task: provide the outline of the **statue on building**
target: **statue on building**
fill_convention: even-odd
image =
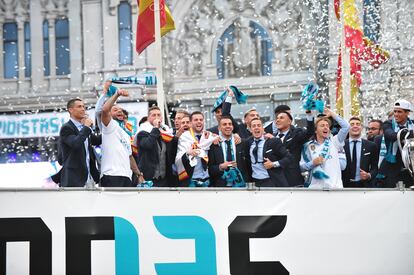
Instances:
[[[252,30],[249,19],[241,18],[234,23],[234,34],[232,41],[226,39],[224,55],[226,61],[226,76],[233,77],[242,77],[254,75],[260,75],[260,62],[259,62],[261,54],[260,39],[253,39]]]

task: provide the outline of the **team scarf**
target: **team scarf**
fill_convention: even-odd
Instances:
[[[178,176],[180,181],[190,178],[182,162],[182,156],[187,152],[189,148],[196,149],[200,149],[200,155],[197,157],[189,157],[190,166],[195,167],[198,158],[203,158],[208,163],[208,157],[207,153],[210,147],[214,140],[214,136],[211,132],[207,132],[209,133],[208,138],[204,131],[199,142],[196,137],[192,128],[182,134],[179,139],[177,152],[175,162],[177,169]]]
[[[210,183],[209,179],[208,179],[204,181],[195,180],[191,179],[190,182],[189,187],[209,187]]]
[[[385,157],[386,161],[387,161],[390,163],[396,163],[396,156],[398,149],[398,142],[397,140],[393,142],[391,144],[391,141],[388,147],[387,145],[387,153]],[[398,133],[401,129],[400,130],[400,125],[397,124],[394,117],[392,120],[392,127],[394,131],[394,132]],[[407,120],[406,124],[405,125],[408,130],[414,130],[414,125],[411,120]]]
[[[309,162],[313,160],[312,155],[316,154],[316,140],[312,140],[307,142],[303,145],[302,155],[305,161]],[[317,165],[319,166],[316,166],[310,171],[311,175],[308,180],[306,184],[305,182],[305,187],[309,187],[311,180],[312,177],[322,180],[325,179],[329,179],[328,175],[323,168],[322,165]],[[331,144],[330,138],[326,138],[323,143],[323,146],[321,151],[318,156],[322,156],[325,160],[328,158]]]
[[[243,104],[247,102],[248,96],[249,95],[245,95],[235,86],[230,86],[230,88],[233,92],[236,100],[238,104]],[[227,90],[224,90],[216,101],[213,107],[211,112],[215,112],[217,108],[220,108],[225,101],[227,94]]]
[[[171,142],[174,137],[173,132],[173,130],[166,125],[162,125],[159,129],[160,129],[160,136],[163,141],[167,143]],[[138,132],[144,131],[150,134],[154,127],[149,121],[144,122],[146,123],[141,124],[141,125]]]
[[[149,188],[153,187],[153,181],[145,181],[136,185],[138,186],[136,187],[141,188]]]
[[[306,110],[316,110],[320,112],[321,113],[323,113],[324,109],[324,102],[320,100],[317,99],[318,95],[318,90],[319,88],[317,84],[312,81],[307,85],[303,91],[301,96],[301,100],[303,104],[303,109]]]
[[[221,178],[226,181],[226,186],[229,187],[244,187],[247,185],[246,184],[240,170],[236,167],[232,167],[224,171],[223,174]],[[221,131],[219,134],[221,139],[220,144],[220,146],[222,150],[225,162],[227,159],[227,148],[226,144],[225,139],[222,135]],[[232,161],[237,161],[235,151],[236,153],[236,146],[234,141],[233,134],[230,140],[231,150],[231,157]]]
[[[387,162],[395,164],[396,162],[396,156],[398,149],[398,141],[390,142],[387,145],[385,141],[385,137],[383,134],[381,141],[378,166],[379,168],[384,160],[384,158]],[[392,122],[392,126],[393,130],[397,133],[401,130],[400,125],[397,124],[394,117],[391,122]],[[414,130],[414,125],[412,121],[408,119],[405,125],[405,127],[409,130]],[[382,173],[378,173],[376,177],[378,179],[382,179],[386,177],[382,174]]]

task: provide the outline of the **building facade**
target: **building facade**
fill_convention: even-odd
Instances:
[[[337,59],[340,37],[340,25],[334,14],[333,0],[268,0],[239,0],[225,1],[177,0],[168,2],[177,28],[163,38],[164,89],[170,112],[177,108],[205,111],[209,126],[215,123],[210,111],[218,95],[227,85],[235,85],[249,95],[249,105],[233,105],[232,113],[239,119],[248,108],[256,107],[265,119],[273,120],[273,108],[280,104],[289,104],[298,119],[304,115],[299,98],[303,88],[311,80],[318,81],[324,98],[333,108],[335,100]],[[135,34],[138,11],[137,0],[0,0],[0,35],[3,41],[0,45],[0,111],[4,116],[31,113],[64,111],[66,103],[72,97],[84,98],[88,105],[93,106],[103,81],[110,76],[128,76],[147,71],[155,71],[154,58],[157,54],[152,44],[139,57],[135,52]],[[365,0],[358,1],[365,34],[391,52],[391,61],[374,71],[364,63],[363,81],[360,98],[364,117],[382,118],[393,100],[400,96],[413,100],[412,84],[414,71],[411,66],[414,56],[414,31],[411,27],[414,3],[408,0]],[[148,101],[151,105],[156,99],[156,90],[152,87],[139,87],[131,85],[125,87],[130,90],[129,102]],[[46,144],[32,136],[33,143]],[[9,139],[5,144],[13,143],[15,139]]]

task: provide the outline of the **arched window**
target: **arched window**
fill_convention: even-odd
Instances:
[[[238,19],[226,29],[218,41],[218,45],[216,51],[216,58],[217,76],[221,79],[228,77],[242,77],[258,75],[266,76],[267,75],[271,75],[272,69],[272,43],[270,38],[265,29],[256,22],[241,18]]]
[[[70,74],[70,60],[69,37],[69,22],[67,18],[61,19],[56,20],[55,25],[56,49],[56,75],[65,75]]]
[[[18,36],[17,23],[5,23],[3,26],[3,36],[4,62],[3,67],[4,65],[4,76],[6,79],[17,78],[18,76],[18,42],[17,44]]]
[[[49,24],[47,20],[44,20],[43,25],[43,54],[44,70],[44,74],[45,76],[49,76],[50,74],[50,68],[49,49]]]
[[[125,1],[120,3],[118,10],[118,18],[119,40],[119,65],[128,65],[132,64],[132,29],[131,20],[132,22],[131,13],[131,7],[129,3]]]
[[[380,0],[364,0],[363,4],[364,8],[364,32],[365,36],[375,43],[378,43],[380,30]]]
[[[31,33],[30,28],[30,24],[27,22],[25,22],[24,27],[24,41],[25,61],[25,77],[30,77],[31,75],[31,46],[30,37]]]

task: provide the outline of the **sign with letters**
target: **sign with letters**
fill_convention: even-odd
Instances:
[[[255,191],[243,190],[157,191],[147,189],[132,191],[92,191],[82,190],[57,191],[51,190],[37,191],[0,191],[0,274],[74,274],[116,274],[147,275],[160,274],[201,275],[306,274],[411,274],[414,269],[413,255],[414,221],[411,211],[414,206],[414,191],[361,191],[267,190]]]
[[[0,139],[23,138],[58,136],[61,127],[69,118],[69,112],[45,112],[43,113],[15,115],[0,115]],[[121,103],[118,105],[125,109],[129,112],[129,120],[137,130],[139,120],[143,117],[147,115],[148,109],[148,102],[135,103]],[[90,118],[94,119],[95,115],[94,109],[88,110],[88,112]]]

